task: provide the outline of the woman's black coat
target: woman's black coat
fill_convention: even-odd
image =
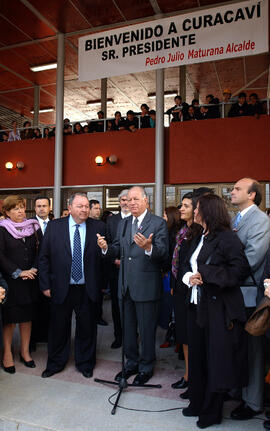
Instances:
[[[6,282],[1,273],[0,274],[0,287],[4,288],[6,292],[4,302],[6,301],[7,297],[8,286]],[[2,328],[2,304],[0,304],[0,347],[4,346],[3,345]]]
[[[0,227],[0,270],[9,287],[9,292],[5,307],[35,303],[38,297],[38,288],[35,280],[24,280],[21,278],[13,279],[12,276],[13,272],[17,269],[28,270],[33,267],[37,268],[37,241],[34,234],[25,238],[25,241],[21,239],[15,239],[4,227]]]
[[[243,297],[240,289],[240,285],[250,272],[249,265],[244,253],[243,246],[235,233],[229,230],[219,231],[216,235],[206,236],[197,260],[199,272],[203,279],[201,303],[197,307],[197,322],[206,326],[208,358],[208,381],[212,392],[228,390],[232,388],[241,387],[247,384],[247,341],[244,329],[244,324],[246,317]],[[190,259],[201,238],[197,236],[190,244],[184,260],[180,261],[179,276],[182,277],[186,272],[191,271]],[[192,290],[188,289],[189,298]]]

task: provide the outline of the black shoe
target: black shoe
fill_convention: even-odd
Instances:
[[[34,360],[27,361],[23,358],[21,354],[20,355],[20,362],[22,362],[26,367],[31,368],[35,368],[36,366],[35,362],[34,361]]]
[[[188,383],[184,378],[183,376],[180,380],[172,384],[171,385],[172,388],[177,389],[183,389],[187,387],[188,387]]]
[[[265,429],[270,430],[270,420],[267,420],[263,422],[263,425]]]
[[[182,414],[186,417],[195,417],[199,416],[199,414],[193,411],[189,408],[189,406],[183,409],[182,410]]]
[[[138,372],[138,368],[134,368],[136,369],[132,369],[128,370],[128,369],[124,371],[125,373],[125,378],[127,379],[133,375],[137,374]],[[121,371],[116,375],[114,380],[118,382],[121,380],[122,376],[122,371]]]
[[[196,424],[198,428],[203,429],[209,427],[213,425],[220,424],[221,422],[221,420],[213,422],[206,422],[199,420],[196,423]]]
[[[179,395],[180,398],[185,400],[190,398],[189,397],[188,388],[187,390]]]
[[[135,378],[133,382],[133,386],[134,385],[140,386],[143,385],[149,381],[153,375],[153,372],[145,373],[147,372],[139,372]]]
[[[100,318],[97,322],[98,325],[104,326],[108,326],[108,321],[107,323],[104,319]]]
[[[111,347],[112,349],[116,349],[121,347],[122,345],[122,340],[118,338],[117,338],[112,342]]]
[[[245,403],[241,403],[238,407],[231,412],[231,418],[235,420],[246,420],[251,419],[255,416],[261,413],[261,411],[255,411],[247,405]]]
[[[2,366],[4,371],[10,374],[15,374],[16,371],[15,366],[13,366],[5,367],[3,364]]]
[[[93,370],[83,370],[85,371],[80,371],[82,375],[86,378],[91,378],[93,375]]]
[[[270,419],[270,412],[268,409],[265,413],[266,418],[269,419]]]
[[[55,371],[45,369],[42,373],[41,377],[44,378],[48,378],[62,371],[63,369],[62,367],[62,369]]]

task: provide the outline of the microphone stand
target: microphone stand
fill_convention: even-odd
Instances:
[[[122,324],[122,340],[121,359],[122,367],[121,374],[121,378],[119,382],[106,380],[97,378],[94,379],[95,382],[100,383],[115,385],[119,386],[118,387],[117,397],[112,409],[111,414],[115,415],[121,395],[124,389],[128,387],[135,387],[158,388],[163,387],[159,384],[153,385],[155,384],[150,384],[136,385],[128,383],[126,378],[125,371],[125,356],[124,352],[125,332],[125,303],[124,299],[125,295],[124,272],[124,260],[125,256],[124,245],[121,248],[121,273],[122,277],[121,292],[121,302]],[[127,225],[128,220],[125,220],[125,224],[123,230],[122,238],[125,236]]]

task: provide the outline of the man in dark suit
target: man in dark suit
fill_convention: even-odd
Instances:
[[[258,300],[263,294],[258,288],[263,271],[266,254],[270,244],[270,220],[265,213],[258,208],[262,199],[260,184],[256,181],[250,178],[244,178],[237,181],[231,193],[231,200],[233,204],[238,206],[239,212],[232,222],[233,227],[245,248],[245,254],[248,260],[250,267],[250,275],[241,288],[245,303],[247,318],[254,312]],[[258,414],[263,408],[263,396],[264,374],[262,343],[262,337],[255,337],[248,334],[248,353],[249,377],[249,385],[242,390],[242,402],[231,414],[232,419],[239,420],[247,420]]]
[[[38,308],[37,317],[32,323],[32,328],[30,344],[30,350],[35,352],[36,348],[36,343],[43,342],[47,342],[48,340],[49,317],[50,309],[50,299],[46,297],[40,292],[37,306]],[[41,243],[49,222],[50,200],[47,196],[40,195],[35,198],[34,207],[36,215],[35,219],[36,218],[39,223],[41,230],[40,239]]]
[[[39,285],[45,296],[51,297],[51,317],[48,341],[48,357],[47,366],[41,377],[50,377],[64,368],[69,358],[72,312],[75,311],[76,317],[75,348],[75,366],[84,377],[88,378],[92,376],[96,358],[96,339],[97,325],[96,321],[97,305],[100,300],[101,260],[101,253],[96,243],[96,234],[101,232],[105,235],[105,226],[102,222],[89,218],[89,202],[86,195],[82,193],[75,193],[69,199],[69,217],[54,220],[49,223],[43,239],[39,261]]]
[[[112,315],[114,327],[114,333],[115,339],[111,345],[111,348],[114,349],[121,347],[122,343],[122,333],[120,313],[118,297],[118,282],[120,262],[120,255],[115,258],[110,259],[109,266],[109,283],[111,295],[111,299]],[[118,226],[121,220],[129,216],[130,212],[128,206],[128,197],[127,199],[128,190],[122,190],[118,197],[120,207],[121,211],[117,214],[107,218],[107,223],[106,228],[108,244],[112,244],[115,239],[117,235]]]
[[[125,314],[124,323],[125,330],[124,337],[124,349],[127,360],[125,366],[125,375],[127,379],[132,375],[137,374],[133,383],[138,386],[145,383],[152,377],[155,358],[155,338],[160,300],[162,288],[161,268],[168,256],[168,233],[166,223],[162,218],[152,214],[147,210],[148,201],[143,187],[134,186],[128,191],[128,204],[132,216],[120,221],[117,237],[112,244],[108,246],[105,238],[98,234],[98,243],[107,257],[118,257],[121,249],[124,253],[124,258],[120,266],[119,289],[118,294],[121,299],[122,282],[124,289]],[[139,353],[137,335],[137,326],[140,334],[141,348]],[[121,371],[114,378],[119,381],[122,375]],[[124,265],[124,278],[122,281],[122,265]]]

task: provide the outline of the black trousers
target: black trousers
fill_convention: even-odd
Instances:
[[[156,332],[159,309],[159,301],[141,302],[136,302],[131,299],[129,291],[128,289],[124,297],[125,305],[125,317],[124,350],[127,361],[126,362],[126,369],[133,369],[138,367],[139,371],[148,373],[153,372],[154,365],[156,357],[155,352],[155,344]],[[138,344],[138,331],[139,329],[140,341],[140,350]]]
[[[118,292],[118,279],[116,278],[110,278],[109,281],[111,296],[111,303],[112,315],[114,327],[114,334],[115,338],[120,339],[122,338],[122,331],[121,318],[119,305]]]
[[[71,339],[71,332],[72,312],[75,311],[76,319],[75,341],[74,352],[76,368],[80,371],[92,370],[95,366],[96,358],[97,322],[97,304],[90,300],[86,291],[85,285],[70,285],[68,294],[63,303],[59,304],[51,303],[51,309],[50,324],[48,342],[48,353],[47,370],[54,371],[58,371],[64,368],[69,358]]]
[[[188,333],[189,359],[189,395],[190,403],[188,408],[195,416],[199,416],[199,420],[204,423],[213,423],[221,421],[222,417],[223,401],[224,397],[223,393],[210,392],[208,381],[208,363],[207,358],[208,342],[207,329],[199,327],[196,322],[196,306],[190,304],[188,311],[187,327]]]

